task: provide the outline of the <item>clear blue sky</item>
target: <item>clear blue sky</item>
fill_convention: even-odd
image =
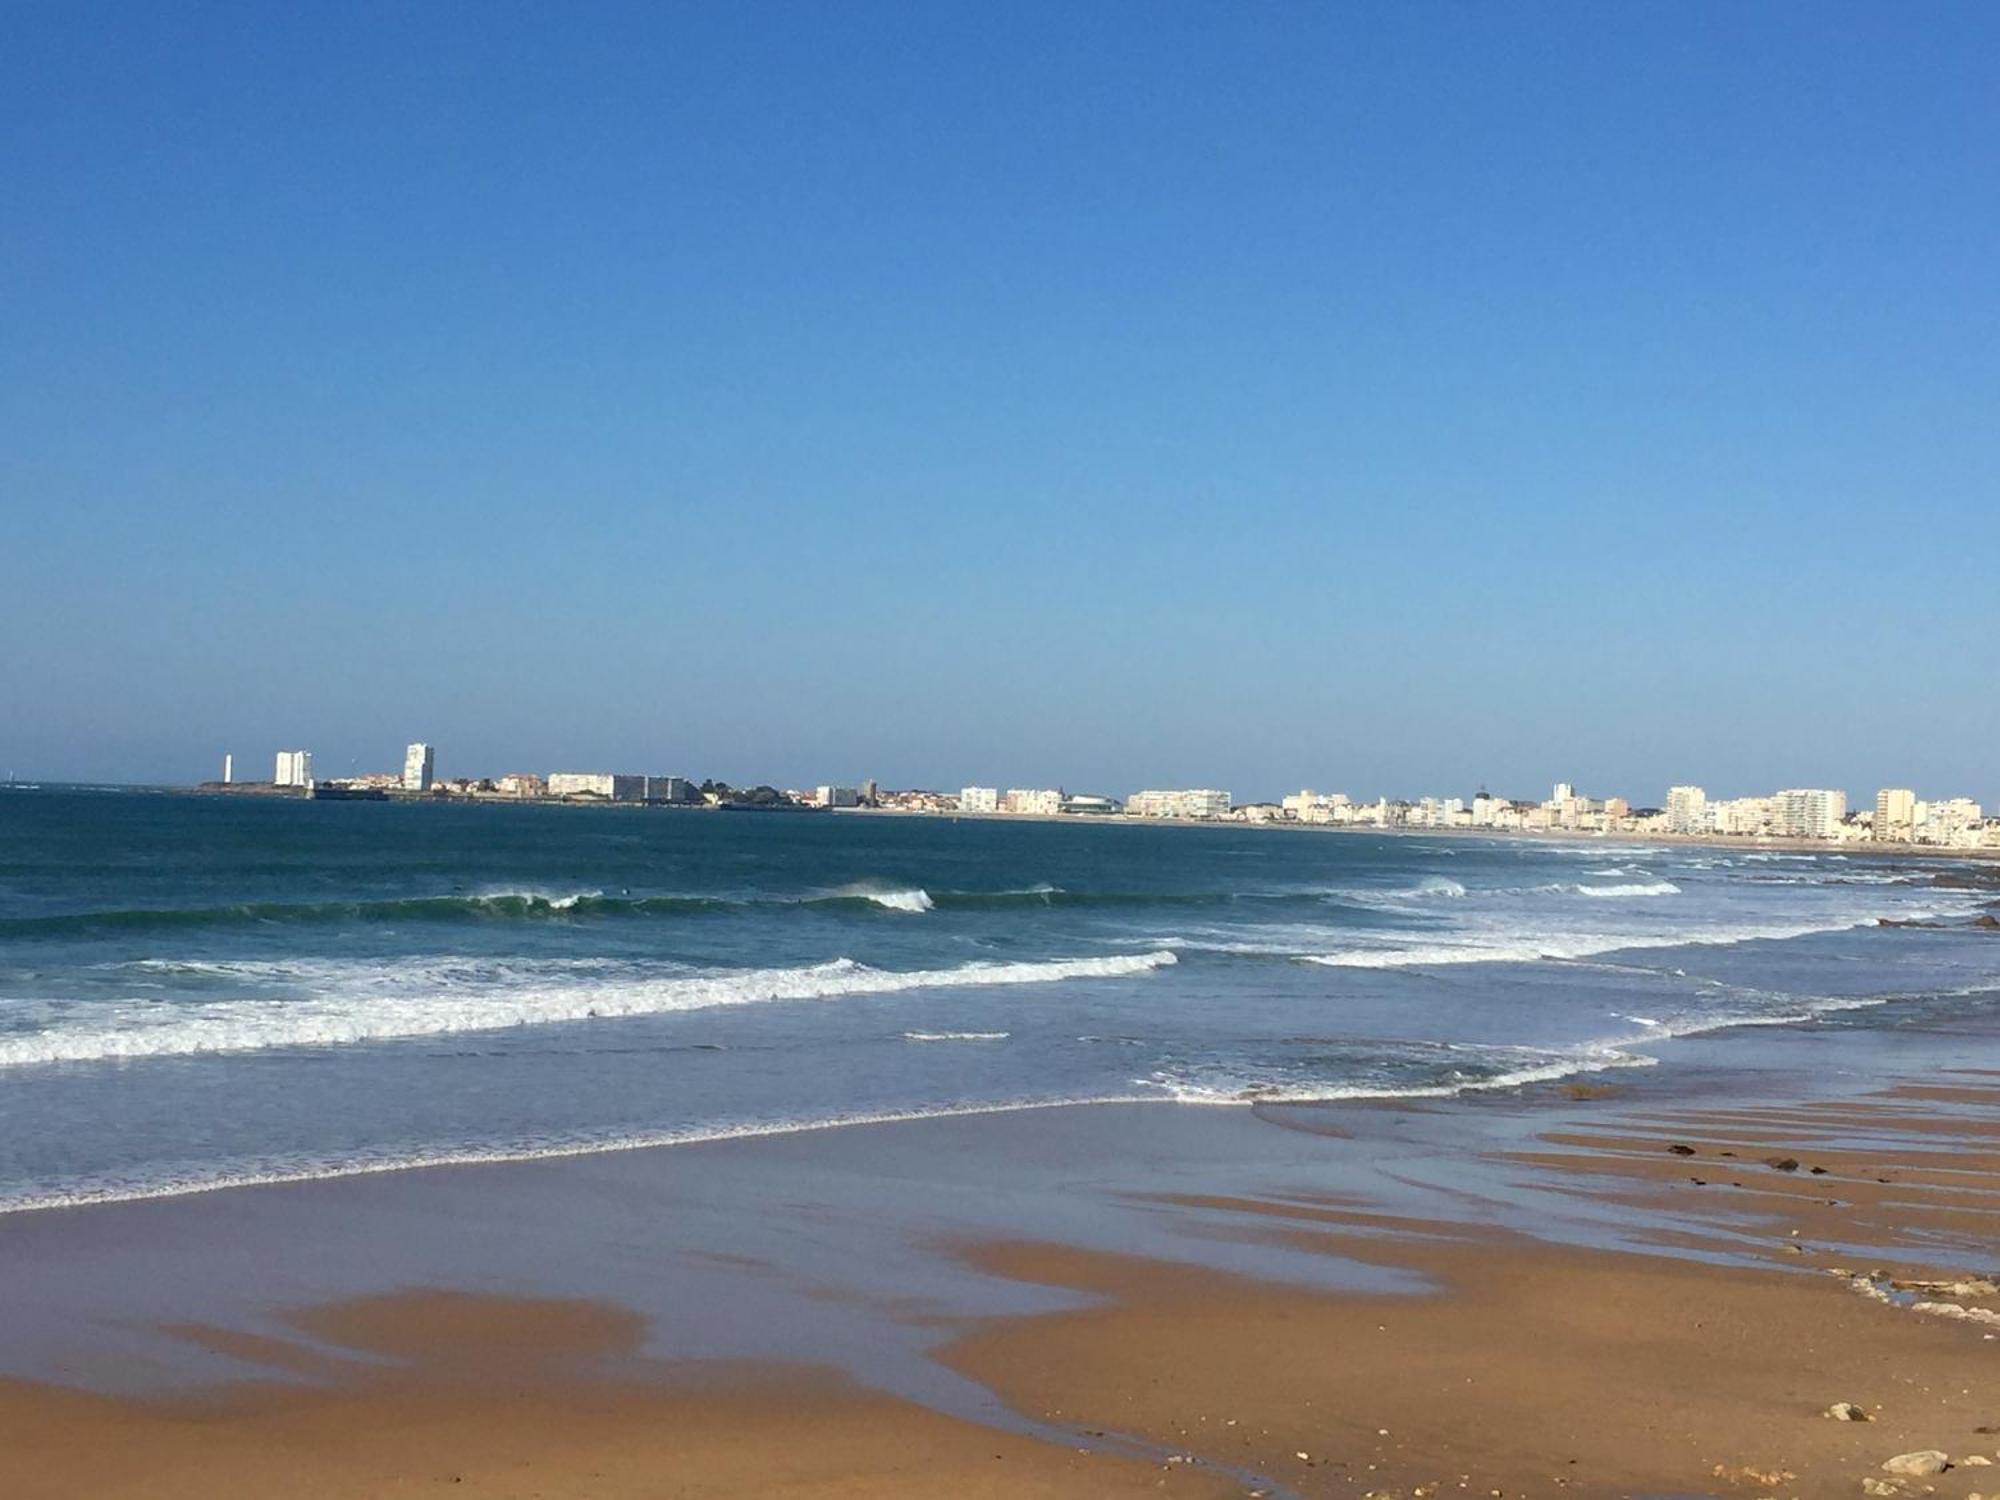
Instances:
[[[395,766],[406,739],[435,740],[441,774],[612,767],[794,783],[1158,785],[1541,794],[1555,778],[1652,802],[1682,778],[1725,792],[1891,782],[2000,802],[2000,7],[1976,4],[1185,4],[118,5],[18,0],[0,28],[0,775],[188,781],[306,745],[324,774]]]

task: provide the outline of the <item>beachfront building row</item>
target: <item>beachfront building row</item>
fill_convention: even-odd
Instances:
[[[1150,790],[1133,793],[1121,804],[1114,798],[1096,795],[1067,793],[1063,788],[1008,788],[965,786],[958,793],[954,810],[969,815],[1002,814],[1045,817],[1065,815],[1131,817],[1194,820],[1228,819],[1233,814],[1229,792],[1214,789]]]
[[[690,803],[701,800],[697,789],[685,777],[603,772],[552,772],[545,778],[544,795],[553,798],[578,798],[630,803]]]
[[[1967,848],[1993,842],[1981,804],[1971,798],[1919,799],[1912,789],[1884,788],[1878,792],[1872,818],[1873,837],[1878,841]]]
[[[1680,785],[1669,788],[1666,807],[1649,829],[1643,822],[1635,831],[1651,831],[1687,836],[1773,837],[1849,842],[1866,836],[1867,828],[1850,817],[1846,792],[1838,789],[1790,788],[1769,795],[1723,799],[1711,798],[1700,786]]]
[[[1670,787],[1666,806],[1655,822],[1637,820],[1632,830],[1694,836],[1775,837],[1849,843],[1870,842],[1968,848],[2000,845],[2000,827],[1990,826],[1979,803],[1969,798],[1922,800],[1910,789],[1885,788],[1878,792],[1872,809],[1850,810],[1846,793],[1837,789],[1787,789],[1768,795],[1714,800],[1696,785]]]
[[[895,805],[917,810],[946,810],[976,815],[999,814],[1045,817],[1064,815],[1116,815],[1121,809],[1117,799],[1087,794],[1071,794],[1060,788],[998,788],[969,786],[961,789],[954,804],[942,809],[912,799],[951,800],[944,794],[912,793],[886,793],[883,805]]]

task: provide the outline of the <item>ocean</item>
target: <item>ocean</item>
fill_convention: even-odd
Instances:
[[[1509,1089],[1670,1061],[1679,1038],[1727,1032],[1749,1048],[1768,1027],[1891,1027],[2000,1000],[2000,934],[1968,925],[2000,892],[1990,865],[1732,848],[1138,824],[406,803],[328,803],[131,790],[0,791],[0,1212],[462,1161],[528,1158],[900,1118],[1109,1100],[1218,1105]]]

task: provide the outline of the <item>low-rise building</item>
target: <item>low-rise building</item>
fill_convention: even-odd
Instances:
[[[958,797],[941,791],[925,789],[877,790],[876,805],[885,809],[907,812],[946,813],[958,810]]]
[[[1187,789],[1183,790],[1149,790],[1136,792],[1126,799],[1125,809],[1128,816],[1191,820],[1227,818],[1231,807],[1230,795],[1225,791],[1213,789]]]
[[[1055,816],[1061,812],[1065,793],[1060,789],[1032,789],[1014,788],[1008,790],[1000,800],[999,810],[1007,813],[1038,816]]]
[[[1078,794],[1066,796],[1062,801],[1060,811],[1066,814],[1093,816],[1115,815],[1121,812],[1121,805],[1116,799],[1097,795]]]
[[[648,777],[639,774],[552,772],[546,778],[547,795],[558,798],[585,797],[620,802],[644,802]]]
[[[1284,814],[1293,820],[1303,823],[1325,824],[1337,821],[1340,812],[1350,806],[1347,794],[1319,794],[1308,789],[1281,798],[1280,806]]]

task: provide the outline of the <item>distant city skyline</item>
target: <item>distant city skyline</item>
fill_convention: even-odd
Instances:
[[[6,313],[0,351],[0,775],[187,783],[308,746],[322,774],[394,768],[413,737],[437,745],[439,771],[601,766],[773,782],[1194,787],[1532,791],[1557,781],[1655,799],[1668,787],[1928,787],[2000,804],[2000,695],[1991,684],[2000,552],[2000,9],[1815,7],[1007,5],[212,8],[92,1],[13,9],[0,59]]]
[[[551,755],[465,754],[440,738],[421,747],[436,757],[436,779],[534,773],[562,768],[728,780],[731,784],[809,787],[834,782],[857,785],[870,779],[884,787],[953,790],[970,784],[1060,786],[1073,792],[1118,795],[1151,786],[1225,786],[1241,790],[1243,800],[1275,800],[1305,787],[1346,790],[1368,800],[1436,795],[1470,797],[1483,790],[1497,797],[1537,798],[1562,779],[1586,796],[1624,796],[1636,806],[1666,807],[1669,791],[1679,784],[1699,785],[1715,798],[1760,796],[1781,785],[1825,786],[1847,791],[1855,806],[1870,805],[1883,787],[1927,788],[1932,795],[1963,795],[2000,806],[2000,752],[1987,761],[1992,769],[1960,780],[1913,774],[1784,777],[1753,772],[1739,778],[1707,778],[1679,773],[1651,778],[1616,773],[1588,776],[1562,768],[1510,777],[1477,774],[1426,779],[1413,773],[1372,782],[1330,763],[1283,781],[1230,774],[1214,765],[1149,776],[1114,770],[1100,777],[1052,775],[1045,766],[1022,766],[1015,775],[998,775],[989,763],[925,775],[906,775],[807,752],[791,759],[791,774],[757,765],[718,764],[671,750],[591,755],[559,749]],[[91,774],[64,767],[0,763],[0,773],[32,781],[185,786],[223,778],[225,758],[233,755],[236,780],[270,779],[276,750],[235,742],[195,763],[182,756],[168,771],[133,776],[112,768]],[[325,753],[302,735],[276,743],[307,745],[312,772],[322,778],[410,774],[409,753],[419,747],[403,738],[369,753]],[[1370,760],[1415,761],[1386,749],[1348,764]],[[1926,758],[1913,755],[1904,768]]]
[[[992,785],[952,778],[906,781],[870,776],[841,778],[748,776],[710,767],[644,768],[636,760],[617,767],[570,758],[560,771],[529,764],[517,756],[502,769],[495,764],[436,767],[437,744],[412,741],[403,747],[401,763],[330,765],[307,749],[275,751],[270,780],[281,786],[304,786],[315,780],[338,782],[356,778],[406,791],[423,791],[457,781],[484,780],[502,783],[554,781],[551,792],[585,789],[585,783],[621,781],[699,784],[710,779],[741,787],[763,785],[800,790],[854,787],[991,794],[981,811],[992,811],[1006,799],[1006,787],[1023,784],[1046,788],[1035,795],[1052,800],[1034,810],[1054,813],[1057,792],[1084,799],[1156,795],[1136,782],[1109,781],[1090,785],[1035,776],[994,780]],[[1683,781],[1672,783],[1657,795],[1615,781],[1602,786],[1561,779],[1549,784],[1552,802],[1611,802],[1630,809],[1648,808],[1663,813],[1678,832],[1691,832],[1707,807],[1820,796],[1820,792],[1723,787]],[[1868,791],[1827,782],[1821,785],[1843,801],[1836,807],[1815,806],[1810,820],[1831,827],[1851,808],[1907,825],[1916,803],[1957,799],[1987,804],[1989,800],[1965,788],[1917,787],[1879,778]],[[1531,788],[1500,785],[1481,779],[1471,789],[1447,786],[1376,788],[1339,794],[1358,803],[1498,800],[1531,803],[1545,800]],[[216,774],[125,783],[171,785],[263,781],[263,758],[224,751]],[[1303,795],[1325,795],[1336,786],[1325,776],[1281,791],[1254,790],[1233,797],[1236,804],[1295,802]],[[1226,777],[1209,777],[1216,788],[1241,785]],[[56,776],[39,778],[58,783],[73,779]]]
[[[633,770],[560,770],[435,774],[435,745],[412,741],[398,770],[320,777],[309,750],[278,751],[270,781],[234,778],[234,753],[224,755],[222,775],[193,789],[201,795],[301,798],[342,802],[405,800],[513,804],[554,803],[764,811],[804,808],[942,816],[1329,826],[1360,829],[1803,842],[1841,847],[1919,847],[1984,852],[2000,849],[2000,822],[1977,797],[1885,786],[1859,804],[1842,788],[1793,787],[1743,796],[1711,796],[1703,785],[1675,784],[1657,804],[1620,793],[1591,794],[1566,781],[1555,782],[1545,799],[1482,789],[1471,797],[1432,793],[1363,796],[1305,788],[1278,798],[1237,796],[1225,787],[1141,788],[1113,796],[1061,786],[884,787],[875,780],[782,786]]]

